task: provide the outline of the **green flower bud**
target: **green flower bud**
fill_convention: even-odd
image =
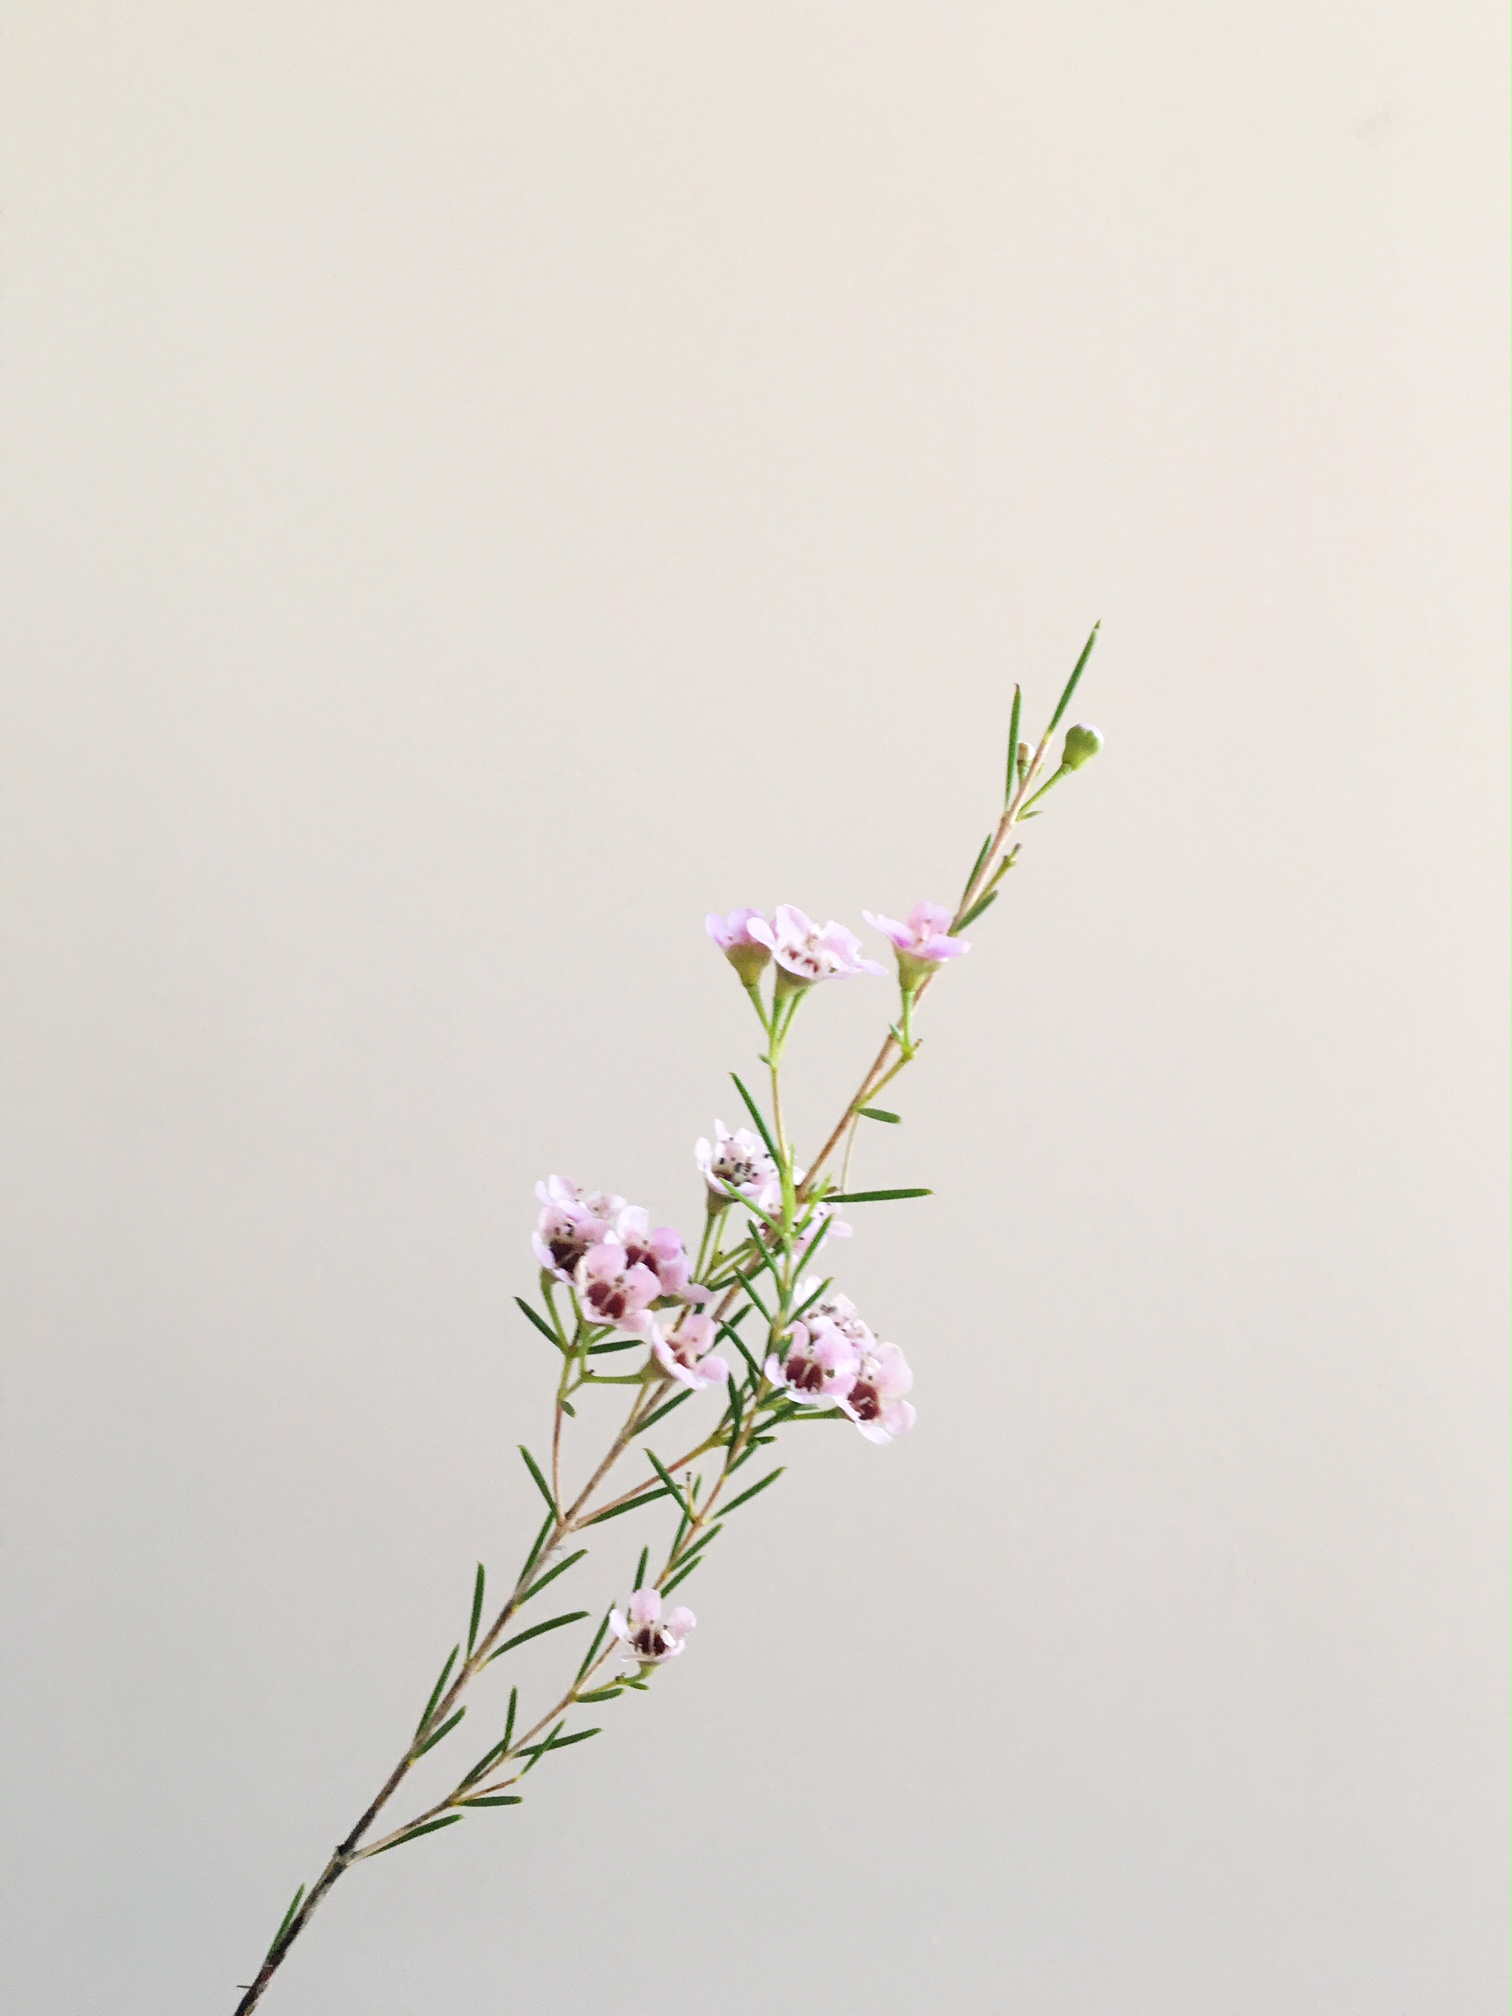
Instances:
[[[1076,724],[1067,731],[1060,767],[1066,770],[1077,770],[1093,758],[1103,746],[1103,736],[1096,727],[1086,724]]]

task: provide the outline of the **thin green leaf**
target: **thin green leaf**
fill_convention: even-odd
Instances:
[[[847,1193],[834,1193],[830,1201],[841,1203],[852,1203],[864,1201],[881,1201],[897,1199],[910,1199],[924,1197],[934,1194],[930,1188],[914,1187]]]
[[[521,1607],[560,1575],[564,1573],[585,1556],[587,1549],[579,1549],[541,1577],[518,1599],[517,1608]]]
[[[721,1323],[719,1327],[719,1335],[733,1343],[748,1367],[753,1381],[758,1387],[762,1376],[759,1367],[744,1343],[729,1324]]]
[[[467,1711],[465,1706],[458,1710],[413,1753],[416,1760],[438,1744],[460,1723]]]
[[[513,1636],[491,1654],[488,1663],[529,1640],[551,1631],[582,1620],[591,1613],[579,1611],[560,1615]]]
[[[513,1686],[511,1690],[503,1739],[503,1747],[507,1751],[509,1747],[515,1721],[518,1701],[518,1686]]]
[[[544,1521],[528,1554],[518,1580],[523,1582],[540,1554],[543,1546],[556,1524],[555,1513],[549,1513]]]
[[[963,888],[961,901],[964,901],[990,853],[995,834],[990,831],[984,841]]]
[[[518,1445],[520,1453],[531,1475],[553,1515],[557,1513],[558,1508],[552,1491],[535,1460],[524,1445]]]
[[[558,1722],[545,1739],[538,1744],[526,1747],[519,1754],[529,1759],[521,1773],[521,1777],[528,1774],[546,1752],[554,1746],[555,1739],[565,1724],[565,1719]]]
[[[597,1703],[618,1698],[619,1694],[624,1690],[619,1686],[612,1686],[581,1694],[576,1697],[580,1703]]]
[[[518,1307],[527,1318],[547,1339],[560,1352],[565,1348],[553,1328],[522,1298],[516,1295],[515,1300]]]
[[[516,1806],[524,1802],[521,1795],[484,1795],[466,1799],[462,1802],[465,1806],[483,1808]]]
[[[645,1340],[641,1338],[631,1338],[602,1343],[590,1346],[588,1352],[589,1356],[627,1351],[638,1348],[643,1348]]]
[[[494,1745],[465,1775],[461,1782],[462,1787],[475,1783],[487,1773],[508,1749],[507,1737]]]
[[[889,1124],[901,1124],[901,1115],[891,1111],[874,1107],[860,1107],[855,1110],[860,1117],[864,1117],[872,1120]]]
[[[781,1167],[782,1160],[759,1107],[737,1074],[732,1072],[731,1077],[773,1160]]]
[[[610,1613],[606,1612],[600,1623],[593,1639],[575,1677],[575,1684],[585,1676],[591,1666],[608,1631]]]
[[[458,1812],[427,1823],[411,1830],[383,1847],[368,1851],[369,1855],[376,1855],[418,1839],[424,1835],[458,1823],[464,1816]]]
[[[723,1515],[726,1519],[736,1509],[766,1489],[782,1475],[786,1466],[780,1466],[724,1507]]]
[[[1085,669],[1099,635],[1100,619],[1093,628],[1063,692],[1046,730],[1047,735],[1053,732],[1062,718]]]
[[[1018,768],[1017,757],[1022,709],[1022,687],[1016,682],[1010,720],[1004,804],[1006,809],[1012,798],[1018,781]],[[985,852],[967,885],[968,891],[985,857]]]
[[[722,1524],[717,1524],[707,1530],[682,1557],[684,1562],[692,1559],[704,1550],[722,1530]]]
[[[692,1519],[687,1499],[682,1489],[678,1486],[655,1453],[648,1448],[645,1453],[663,1482],[682,1510],[685,1516]]]
[[[457,1659],[461,1649],[459,1645],[454,1647],[444,1663],[441,1673],[433,1689],[416,1729],[417,1737],[425,1728],[440,1698],[454,1663]]]
[[[703,1563],[704,1556],[698,1556],[672,1576],[663,1586],[662,1593],[669,1594],[697,1570]]]
[[[664,1486],[658,1486],[643,1495],[614,1506],[592,1517],[584,1522],[585,1527],[603,1523],[610,1519],[638,1510],[668,1495]]]
[[[839,1408],[820,1409],[800,1408],[783,1418],[783,1425],[817,1421],[848,1419]]]
[[[636,1431],[637,1435],[645,1432],[662,1420],[673,1410],[692,1397],[691,1389],[684,1387],[671,1399],[655,1410],[640,1426]]]
[[[970,909],[953,929],[952,935],[958,935],[979,918],[997,899],[998,891],[989,889]]]
[[[743,1289],[768,1325],[772,1320],[771,1314],[753,1287],[749,1277],[736,1268],[734,1272],[735,1279],[739,1281]]]
[[[637,1591],[642,1587],[649,1559],[649,1546],[642,1548],[632,1585],[632,1592]]]
[[[476,1641],[482,1610],[486,1578],[484,1563],[479,1562],[477,1568],[466,1647],[466,1656],[470,1658]]]
[[[304,1898],[306,1886],[301,1883],[278,1929],[265,1957],[272,1957],[283,1940]]]
[[[568,1736],[556,1738],[546,1746],[555,1751],[589,1739],[603,1732],[600,1726],[574,1732]]]

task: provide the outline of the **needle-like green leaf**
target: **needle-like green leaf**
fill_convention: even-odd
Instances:
[[[413,1829],[381,1848],[368,1851],[369,1855],[376,1855],[418,1839],[422,1836],[457,1823],[465,1816],[458,1812],[427,1823]]]
[[[443,1740],[460,1722],[468,1711],[465,1706],[459,1709],[413,1753],[416,1759],[424,1755]]]
[[[476,1642],[483,1604],[486,1576],[484,1564],[480,1562],[477,1566],[468,1633],[466,1643],[466,1656],[470,1658]]]
[[[981,897],[962,918],[956,929],[956,933],[963,931],[981,916],[997,900],[998,890],[990,890]]]
[[[524,1802],[520,1795],[486,1795],[466,1799],[462,1802],[465,1806],[483,1808],[516,1806]]]
[[[511,1650],[533,1638],[581,1620],[588,1616],[588,1612],[579,1611],[560,1615],[528,1629],[512,1637],[490,1654],[489,1663]]]
[[[584,1522],[585,1526],[592,1526],[640,1509],[668,1495],[665,1486],[658,1486],[641,1495],[603,1511]]]
[[[679,1392],[648,1416],[635,1432],[641,1435],[662,1420],[672,1411],[692,1397],[691,1389],[683,1387]]]
[[[667,1581],[663,1586],[662,1594],[669,1594],[702,1565],[704,1557],[698,1556],[690,1561]]]
[[[879,1201],[925,1197],[934,1194],[930,1188],[915,1187],[846,1193],[833,1193],[829,1201],[840,1203],[852,1203],[866,1201]]]
[[[632,1591],[639,1590],[643,1585],[649,1560],[649,1546],[642,1548],[632,1584]]]
[[[648,1448],[645,1452],[660,1478],[683,1512],[685,1517],[691,1520],[692,1515],[684,1492],[676,1483],[655,1453]]]
[[[766,1489],[782,1475],[786,1466],[779,1466],[778,1468],[730,1502],[724,1509],[723,1515],[726,1519],[736,1509]]]
[[[524,1299],[518,1296],[514,1298],[518,1307],[526,1317],[546,1338],[560,1352],[563,1348],[561,1341],[551,1327]]]
[[[854,1110],[862,1117],[890,1124],[901,1124],[901,1116],[888,1110],[872,1107],[861,1107]],[[971,914],[976,914],[974,910]]]
[[[446,1660],[416,1728],[417,1737],[426,1727],[446,1684],[454,1663],[457,1659],[461,1649],[459,1644],[453,1648]]]
[[[521,1607],[560,1575],[564,1573],[585,1556],[587,1549],[580,1549],[562,1561],[532,1584],[528,1590],[519,1598],[517,1607]]]
[[[758,1105],[738,1075],[732,1072],[731,1077],[773,1160],[781,1167],[781,1158]]]
[[[271,1957],[283,1940],[304,1898],[306,1885],[300,1884],[270,1946],[266,1957]]]
[[[1055,730],[1063,716],[1085,669],[1099,635],[1100,619],[1093,628],[1063,692],[1046,731],[1047,735]]]
[[[554,1517],[557,1512],[556,1502],[550,1487],[535,1460],[524,1445],[518,1445],[520,1453],[531,1475]]]
[[[1022,707],[1022,688],[1016,682],[1010,720],[1004,804],[1006,808],[1011,801],[1018,779],[1017,757]],[[986,854],[978,859],[977,870],[973,871],[972,881]],[[967,889],[972,885],[968,880]]]

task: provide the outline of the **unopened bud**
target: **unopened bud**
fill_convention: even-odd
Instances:
[[[1026,775],[1033,753],[1031,746],[1027,741],[1020,741],[1017,748],[1016,755],[1017,768],[1020,780]]]
[[[1103,746],[1103,737],[1098,729],[1088,724],[1076,724],[1067,731],[1060,767],[1069,770],[1076,770],[1092,759]]]

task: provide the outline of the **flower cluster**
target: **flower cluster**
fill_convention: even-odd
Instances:
[[[912,1389],[913,1375],[899,1346],[877,1339],[848,1297],[837,1293],[811,1301],[764,1368],[767,1379],[784,1387],[800,1405],[834,1407],[851,1419],[868,1440],[882,1444],[914,1427],[916,1409],[902,1397]],[[812,1295],[818,1284],[805,1282],[799,1289]]]
[[[648,1212],[606,1192],[587,1192],[570,1180],[554,1174],[536,1187],[542,1208],[531,1246],[544,1273],[574,1290],[587,1320],[640,1333],[650,1329],[652,1304],[695,1294],[688,1257],[681,1236],[671,1227],[651,1228]]]

